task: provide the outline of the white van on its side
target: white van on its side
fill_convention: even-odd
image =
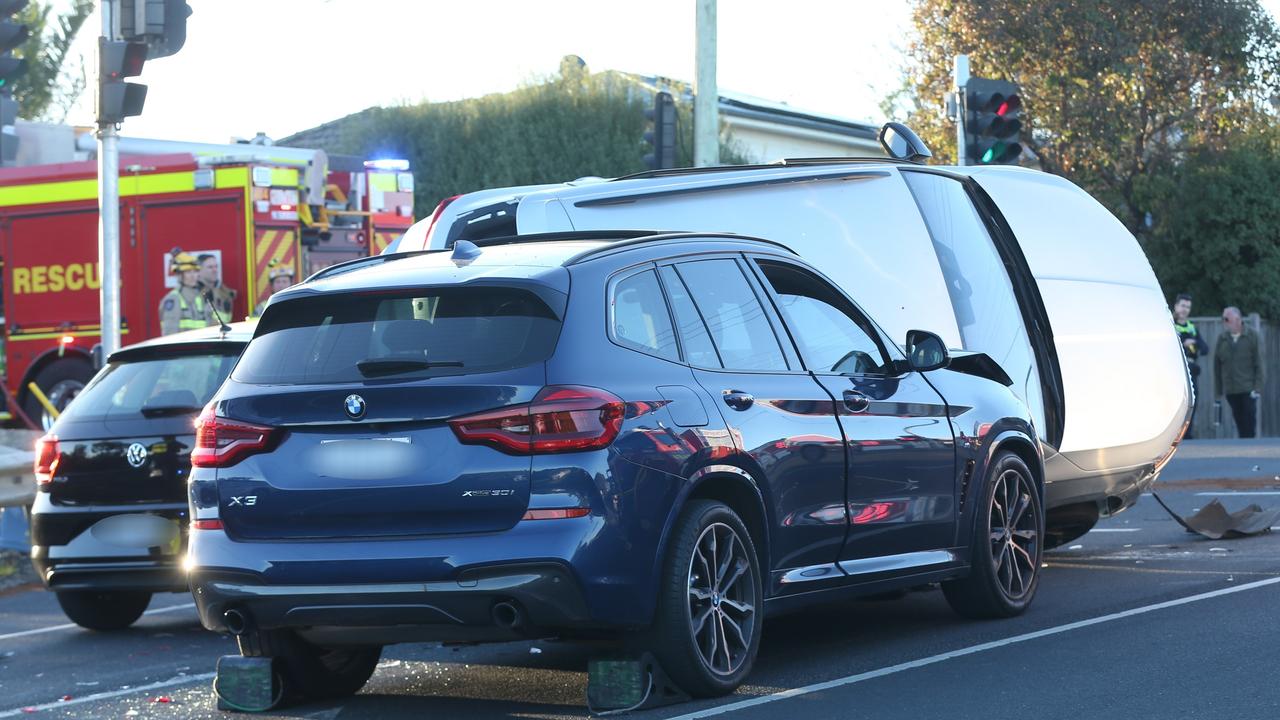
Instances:
[[[988,353],[1015,382],[1014,388],[1031,410],[1044,449],[1048,545],[1065,542],[1087,532],[1099,518],[1130,507],[1155,478],[1184,433],[1193,397],[1186,366],[1161,289],[1136,239],[1099,203],[1064,178],[1017,167],[940,167],[883,159],[814,159],[758,166],[653,171],[611,180],[588,179],[564,184],[488,190],[456,197],[404,234],[398,251],[447,248],[457,241],[568,231],[622,230],[717,231],[764,237],[787,245],[840,284],[898,339],[913,327],[937,332],[952,347]]]

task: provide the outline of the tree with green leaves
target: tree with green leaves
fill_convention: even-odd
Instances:
[[[955,127],[942,113],[943,98],[950,89],[953,57],[968,54],[973,76],[1011,80],[1021,86],[1027,162],[1080,184],[1111,209],[1130,230],[1142,237],[1147,231],[1149,184],[1194,147],[1220,147],[1229,133],[1254,124],[1275,122],[1268,103],[1280,93],[1280,35],[1274,18],[1254,0],[913,0],[914,36],[907,51],[906,96],[912,111],[910,121],[943,162],[954,160]]]
[[[68,7],[58,13],[54,13],[54,2],[31,2],[20,14],[21,22],[27,25],[30,35],[18,53],[28,61],[27,74],[14,83],[14,96],[20,104],[20,114],[23,119],[62,122],[87,86],[87,80],[84,57],[74,56],[72,46],[77,35],[94,10],[95,0],[71,0]]]
[[[1280,189],[1280,128],[1273,126],[1230,135],[1219,145],[1194,149],[1147,188],[1146,201],[1152,209],[1154,224],[1146,244],[1147,254],[1168,295],[1186,291],[1193,293],[1196,308],[1207,315],[1231,304],[1273,320],[1280,317]]]
[[[366,157],[391,156],[410,159],[415,176],[415,203],[420,213],[429,211],[441,198],[482,188],[561,182],[585,176],[617,176],[644,170],[644,109],[652,104],[652,92],[626,76],[612,72],[592,73],[575,58],[567,58],[558,74],[509,92],[453,102],[418,104],[368,110],[341,124],[341,137],[333,151]],[[692,122],[688,104],[677,104],[677,164],[688,165],[692,162]],[[726,132],[720,156],[725,164],[739,164],[746,161]]]

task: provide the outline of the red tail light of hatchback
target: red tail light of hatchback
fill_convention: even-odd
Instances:
[[[38,486],[45,486],[51,483],[60,459],[60,448],[57,436],[50,434],[37,439],[35,450],[34,472]]]

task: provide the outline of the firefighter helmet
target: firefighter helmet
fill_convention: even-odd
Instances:
[[[175,247],[170,252],[171,256],[170,265],[170,273],[175,274],[187,271],[199,271],[199,265],[196,257],[183,251],[179,248]]]

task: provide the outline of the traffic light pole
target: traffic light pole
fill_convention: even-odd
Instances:
[[[960,54],[954,58],[953,74],[955,89],[955,93],[957,152],[956,157],[958,166],[967,166],[966,129],[967,113],[965,107],[965,88],[970,76],[968,55]]]
[[[118,133],[115,123],[101,121],[98,126],[99,250],[99,264],[102,359],[120,348],[121,340],[120,304],[119,183]],[[102,36],[108,40],[114,39],[113,15],[118,7],[118,0],[108,0],[100,4],[102,19]],[[103,61],[99,57],[99,74],[103,72]]]

